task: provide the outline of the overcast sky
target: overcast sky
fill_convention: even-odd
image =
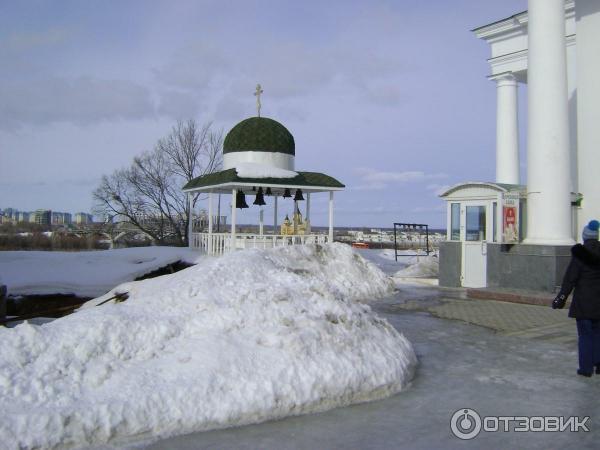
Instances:
[[[444,204],[437,196],[442,188],[466,180],[494,181],[496,89],[487,79],[489,47],[469,30],[526,9],[527,0],[250,1],[0,1],[0,209],[11,206],[23,210],[42,208],[71,212],[92,210],[91,193],[101,177],[129,164],[135,155],[152,148],[157,139],[167,134],[177,119],[194,118],[201,122],[211,121],[225,132],[242,119],[256,114],[253,92],[257,82],[263,84],[262,115],[282,122],[296,138],[296,169],[329,173],[348,187],[336,197],[336,224],[358,226],[389,226],[395,221],[421,222],[440,227],[445,224]],[[326,222],[326,195],[313,196],[313,224]],[[250,223],[258,212],[251,208],[241,219]]]

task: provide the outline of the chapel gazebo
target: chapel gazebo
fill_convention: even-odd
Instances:
[[[333,242],[333,193],[343,189],[344,185],[330,176],[315,172],[295,172],[295,142],[291,133],[279,122],[259,115],[242,121],[233,127],[224,140],[223,149],[223,170],[195,178],[185,185],[183,189],[187,194],[191,212],[192,197],[198,193],[208,193],[208,232],[194,231],[190,220],[189,246],[212,255],[245,248],[267,248],[298,244]],[[252,205],[265,206],[265,199],[274,202],[273,234],[264,234],[263,209],[259,214],[259,234],[239,234],[236,229],[236,209],[249,207],[246,202],[247,195],[251,195]],[[329,192],[329,226],[327,234],[312,233],[310,223],[310,208],[311,194]],[[215,233],[213,225],[213,194],[231,194],[231,231],[227,233]],[[278,197],[294,199],[294,213],[291,221],[286,215],[286,220],[278,230]],[[304,220],[297,204],[305,199]]]

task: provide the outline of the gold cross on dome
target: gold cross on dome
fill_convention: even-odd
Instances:
[[[256,92],[254,94],[257,98],[257,105],[258,117],[260,117],[261,105],[260,97],[263,92],[263,91],[260,84],[257,84],[256,88]]]

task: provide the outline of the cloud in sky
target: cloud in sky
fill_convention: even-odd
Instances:
[[[413,208],[412,212],[417,213],[445,213],[447,208],[446,204],[442,203],[439,204],[434,206],[420,206]]]
[[[315,44],[301,41],[268,39],[259,33],[255,38],[236,42],[235,48],[228,47],[226,42],[196,42],[175,50],[174,56],[160,67],[153,69],[157,82],[185,94],[189,103],[198,105],[207,99],[213,100],[217,105],[216,111],[220,118],[232,120],[239,117],[238,108],[232,108],[233,115],[225,114],[229,110],[224,104],[235,103],[238,98],[248,96],[251,88],[259,81],[267,90],[268,99],[272,104],[289,109],[288,102],[301,98],[306,99],[330,95],[338,89],[346,96],[350,95],[367,104],[390,106],[398,105],[403,98],[399,88],[389,77],[396,76],[404,70],[401,58],[379,55],[375,50],[359,52],[354,50],[349,43],[334,41]],[[257,41],[261,52],[256,53]],[[298,109],[296,114],[303,114]]]
[[[27,51],[33,48],[44,47],[49,47],[64,42],[68,39],[70,32],[64,28],[55,27],[44,30],[26,31],[18,31],[10,33],[7,38],[0,43],[0,48],[9,51],[20,52]]]
[[[396,172],[380,171],[370,168],[357,168],[355,171],[359,176],[362,183],[357,186],[353,186],[352,189],[357,190],[381,190],[386,188],[392,184],[419,183],[430,180],[447,178],[449,175],[442,173],[428,174],[422,171],[408,171]]]
[[[451,186],[452,185],[446,184],[437,184],[433,183],[435,184],[430,184],[426,186],[426,189],[432,191],[434,195],[438,196],[442,194],[448,190]]]
[[[101,80],[88,77],[79,77],[72,79],[52,77],[33,81],[15,81],[11,83],[0,83],[0,128],[10,130],[25,125],[44,125],[63,121],[83,125],[88,125],[107,120],[126,120],[150,117],[154,116],[154,107],[149,90],[137,83],[125,80]]]

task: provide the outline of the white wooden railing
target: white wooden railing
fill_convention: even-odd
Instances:
[[[231,245],[231,233],[192,233],[192,248],[197,249],[211,255],[219,255],[234,249],[245,249],[256,248],[263,249],[293,245],[314,244],[324,244],[328,242],[328,236],[323,234],[293,235],[270,235],[248,234],[236,234],[235,245]]]

